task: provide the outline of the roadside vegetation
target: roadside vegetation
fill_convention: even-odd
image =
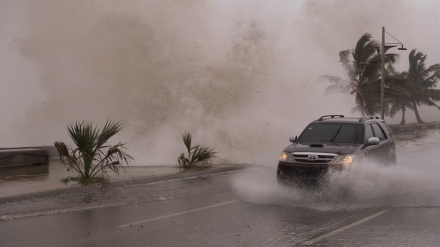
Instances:
[[[188,132],[184,132],[182,135],[182,139],[185,146],[187,150],[187,157],[184,152],[178,157],[178,161],[179,167],[186,169],[201,167],[211,167],[211,159],[215,158],[216,152],[214,152],[214,148],[206,147],[208,146],[198,145],[192,146],[192,135]]]
[[[390,116],[392,117],[398,110],[402,110],[402,117],[401,124],[405,124],[405,112],[407,108],[414,111],[418,123],[424,123],[419,113],[418,108],[422,105],[432,106],[440,109],[436,102],[440,101],[440,90],[435,88],[440,78],[440,64],[435,64],[426,68],[425,61],[428,56],[418,51],[414,48],[409,54],[409,67],[408,71],[400,72],[395,72],[393,68],[389,68],[390,74],[396,78],[390,86],[398,90],[401,93],[391,94],[388,98],[391,104]]]
[[[71,181],[76,182],[82,185],[87,185],[95,183],[108,183],[108,177],[105,173],[109,170],[117,174],[120,168],[124,169],[124,165],[129,165],[133,158],[124,151],[126,148],[124,143],[119,143],[115,145],[108,144],[109,139],[122,130],[122,123],[117,121],[107,120],[103,128],[101,129],[89,122],[77,122],[68,126],[68,131],[70,136],[77,148],[72,149],[67,147],[64,142],[55,142],[55,146],[58,152],[61,163],[77,174],[77,177],[67,177],[61,181],[67,183]]]
[[[409,109],[414,111],[418,123],[424,123],[417,109],[422,105],[433,106],[440,110],[439,106],[436,102],[440,101],[440,90],[436,89],[437,83],[440,79],[440,64],[436,64],[426,67],[425,62],[427,56],[421,52],[414,49],[409,53],[409,66],[408,71],[398,72],[393,66],[400,55],[387,53],[390,47],[386,47],[384,51],[385,63],[386,70],[384,75],[385,86],[384,90],[385,94],[384,111],[385,115],[393,118],[397,112],[402,111],[402,117],[401,124],[405,124],[405,112]],[[358,41],[354,49],[350,50],[343,50],[339,52],[340,61],[346,73],[346,77],[343,78],[331,75],[326,75],[323,77],[332,84],[326,88],[326,92],[332,92],[347,93],[355,96],[355,105],[352,109],[352,112],[358,112],[364,115],[374,115],[380,113],[381,76],[381,44],[373,39],[370,33],[365,33]]]

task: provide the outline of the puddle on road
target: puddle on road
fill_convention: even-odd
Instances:
[[[385,167],[373,162],[363,163],[341,172],[335,172],[330,174],[328,182],[318,189],[306,189],[293,186],[281,186],[276,179],[276,166],[246,170],[239,173],[233,178],[233,185],[236,192],[246,201],[264,204],[273,204],[307,208],[326,211],[331,210],[347,210],[374,207],[440,207],[440,181],[437,176],[440,172],[440,166],[438,162],[438,155],[440,151],[440,132],[436,130],[431,132],[422,139],[399,141],[396,146],[398,157],[396,166]]]
[[[0,197],[5,196],[10,196],[28,193],[51,190],[76,186],[73,182],[66,185],[60,182],[61,179],[70,176],[76,176],[72,171],[67,171],[67,168],[61,164],[58,159],[51,159],[48,165],[38,165],[22,167],[6,168],[0,168]],[[173,166],[131,166],[125,168],[125,170],[121,169],[119,175],[109,172],[107,174],[111,181],[126,180],[136,178],[147,177],[166,174],[171,174],[180,173],[180,168]]]

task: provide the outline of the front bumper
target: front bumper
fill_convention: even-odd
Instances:
[[[277,178],[280,183],[286,185],[290,185],[294,184],[300,186],[314,187],[319,186],[326,181],[328,173],[332,168],[330,165],[324,165],[293,163],[281,162],[281,160],[278,164],[277,173]]]
[[[291,163],[279,162],[278,165],[277,171],[277,175],[280,177],[319,177],[325,176],[328,172],[330,168],[328,165],[321,165],[299,164],[295,164]]]

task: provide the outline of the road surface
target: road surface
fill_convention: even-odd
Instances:
[[[402,140],[397,144],[398,166],[386,167],[371,163],[349,169],[342,173],[332,174],[329,184],[318,190],[310,190],[293,187],[284,187],[278,184],[275,178],[276,166],[259,167],[195,178],[190,178],[104,189],[99,192],[69,194],[4,204],[0,205],[0,246],[296,246],[440,246],[440,183],[437,178],[440,173],[437,162],[440,149],[440,131],[433,130],[417,141]]]

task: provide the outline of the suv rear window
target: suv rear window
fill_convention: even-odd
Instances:
[[[373,129],[375,136],[379,138],[379,140],[381,140],[386,139],[382,129],[381,128],[377,123],[375,123],[371,125]]]
[[[387,125],[383,122],[379,122],[379,124],[385,132],[388,137],[392,136],[392,133],[388,125]]]
[[[340,143],[355,144],[359,144],[363,143],[363,125],[359,124],[330,123],[312,123],[306,128],[299,138],[298,142],[303,143]]]

